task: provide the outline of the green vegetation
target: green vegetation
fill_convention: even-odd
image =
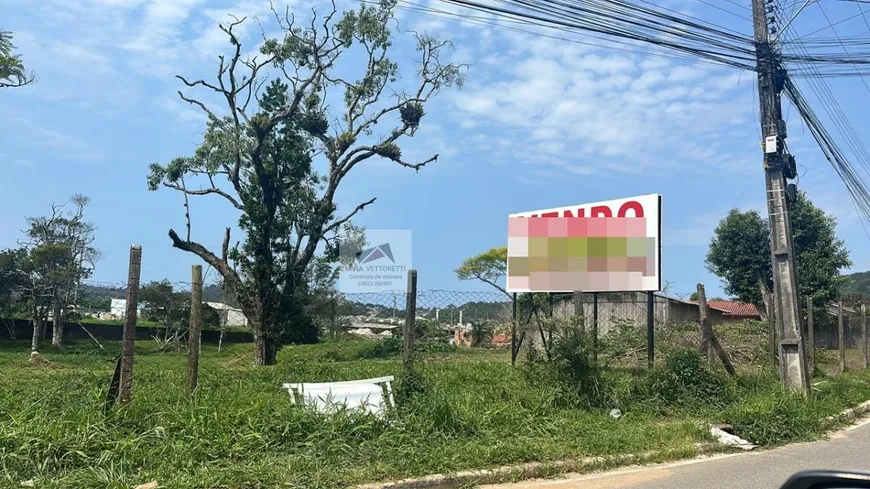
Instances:
[[[775,373],[749,352],[741,355],[747,362],[738,378],[724,378],[717,369],[710,371],[694,352],[683,348],[690,339],[689,328],[664,338],[660,362],[651,373],[611,358],[602,358],[601,367],[591,368],[582,336],[568,337],[553,346],[554,361],[532,360],[511,368],[508,350],[458,349],[437,341],[421,343],[414,397],[403,399],[384,421],[350,412],[327,418],[291,405],[282,382],[342,380],[395,374],[397,394],[406,390],[401,376],[400,341],[339,341],[282,348],[276,367],[252,368],[248,345],[225,345],[221,353],[212,345],[203,345],[199,390],[191,399],[184,394],[185,352],[160,352],[154,342],[138,342],[134,373],[134,401],[103,416],[102,406],[120,344],[111,343],[104,352],[85,342],[72,343],[46,354],[47,363],[28,362],[26,342],[0,343],[0,485],[15,485],[33,479],[36,487],[126,488],[153,480],[168,488],[345,487],[356,483],[532,461],[548,461],[592,455],[612,455],[665,449],[685,454],[708,437],[696,422],[731,422],[739,434],[763,445],[814,438],[827,428],[821,419],[870,397],[870,373],[862,371],[825,379],[808,403],[781,393]],[[625,414],[618,420],[607,414],[614,406]],[[758,328],[763,339],[763,325],[749,325],[745,338]]]
[[[0,30],[0,88],[20,87],[34,83],[36,79],[35,73],[27,71],[24,65],[20,55],[14,52],[15,47],[13,43],[13,34],[8,31]]]
[[[723,280],[725,292],[741,301],[754,304],[765,311],[773,291],[770,255],[770,233],[767,221],[755,211],[742,212],[733,208],[715,229],[706,260],[709,270]],[[796,200],[790,208],[790,214],[794,235],[795,257],[799,281],[799,294],[801,298],[812,297],[816,308],[821,308],[838,299],[844,280],[839,271],[852,265],[843,241],[836,238],[836,219],[812,204],[805,192],[799,191]]]
[[[866,296],[870,295],[870,272],[859,272],[843,276],[844,282],[842,289],[842,293],[847,294],[858,294]]]

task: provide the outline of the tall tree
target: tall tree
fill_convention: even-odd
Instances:
[[[4,321],[11,339],[16,339],[13,318],[20,314],[24,305],[21,295],[25,277],[20,273],[21,265],[26,256],[26,250],[22,248],[0,250],[0,321]]]
[[[51,215],[27,218],[28,228],[24,231],[27,237],[26,258],[21,263],[21,272],[25,280],[34,327],[33,351],[38,349],[39,336],[48,318],[50,309],[53,325],[52,347],[62,346],[63,324],[70,305],[75,306],[79,288],[83,280],[89,277],[101,253],[93,246],[96,228],[84,219],[84,211],[90,201],[86,196],[75,194],[66,205],[51,205]],[[65,210],[68,204],[74,205],[71,211]]]
[[[0,88],[8,88],[21,87],[36,82],[36,77],[35,73],[27,71],[21,59],[21,55],[14,54],[15,45],[12,43],[13,35],[11,32],[0,29]]]
[[[315,14],[309,26],[297,25],[289,11],[274,14],[283,37],[266,40],[260,49],[261,57],[243,58],[242,43],[235,31],[245,18],[221,27],[232,47],[232,55],[219,57],[218,75],[215,82],[178,77],[185,86],[205,90],[226,103],[222,109],[179,92],[181,99],[204,111],[208,119],[204,140],[192,157],[176,158],[166,165],[151,164],[148,185],[152,191],[162,186],[182,193],[188,206],[190,196],[215,195],[224,198],[241,216],[238,223],[245,237],[231,248],[230,228],[226,229],[222,246],[217,253],[192,239],[189,212],[186,234],[168,231],[174,247],[197,255],[221,274],[225,286],[235,295],[252,326],[255,339],[254,365],[274,364],[281,343],[312,341],[316,336],[316,327],[304,309],[308,286],[304,276],[319,249],[337,259],[336,238],[352,217],[376,200],[372,198],[339,217],[334,200],[340,184],[356,166],[376,156],[416,171],[437,159],[437,155],[418,162],[407,162],[397,142],[405,136],[413,136],[424,115],[424,104],[441,89],[462,83],[463,67],[442,62],[441,57],[450,44],[422,34],[415,37],[420,57],[415,88],[407,92],[397,85],[399,68],[388,56],[393,37],[390,27],[396,0],[382,0],[376,5],[364,4],[357,10],[338,15],[334,5],[324,16]],[[342,113],[329,112],[326,91],[344,93]],[[276,77],[260,92],[271,66]],[[361,67],[362,72],[357,79],[343,75]],[[322,175],[312,168],[319,162],[326,171]],[[378,128],[393,126],[384,133]],[[340,59],[348,64],[339,69]]]
[[[769,248],[770,233],[767,221],[754,211],[742,212],[734,208],[718,225],[712,238],[706,261],[708,269],[723,280],[726,292],[739,300],[754,304],[771,314],[772,281],[771,260]],[[799,292],[801,297],[812,297],[816,306],[823,307],[838,298],[844,278],[840,276],[840,270],[851,265],[848,252],[842,240],[836,239],[836,220],[812,204],[805,193],[801,191],[789,209],[794,235]]]

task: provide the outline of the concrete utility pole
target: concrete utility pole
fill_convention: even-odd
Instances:
[[[803,342],[792,233],[787,200],[793,199],[785,178],[794,178],[796,174],[794,158],[785,151],[785,124],[782,118],[780,95],[786,75],[781,66],[778,52],[770,42],[767,17],[769,13],[766,0],[752,0],[752,4],[756,50],[761,123],[763,138],[766,196],[771,237],[771,253],[774,290],[774,314],[779,335],[780,361],[780,376],[784,386],[791,389],[809,392],[809,382],[805,365],[805,346]]]

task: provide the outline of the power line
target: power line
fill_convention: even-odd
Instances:
[[[500,0],[499,5],[483,4],[470,0],[440,0],[445,3],[462,6],[502,18],[525,20],[542,27],[562,27],[578,32],[589,32],[610,37],[648,43],[718,63],[748,69],[754,69],[752,43],[748,36],[717,27],[696,22],[686,16],[673,15],[620,0],[577,0],[565,1],[553,0],[546,2],[539,0]]]
[[[750,21],[752,20],[744,15],[738,14],[724,8],[708,2],[704,0],[697,0],[699,2],[729,14],[736,17],[740,18],[744,20]]]
[[[558,40],[587,46],[618,51],[647,56],[686,61],[690,60],[707,65],[719,65],[703,59],[699,60],[690,55],[673,52],[644,50],[637,42],[634,43],[592,34],[583,34],[583,37],[605,41],[608,44],[601,44],[565,37],[547,34],[543,32],[506,25],[505,23],[519,25],[536,26],[532,22],[510,19],[492,20],[488,17],[482,17],[462,14],[414,4],[405,0],[399,0],[398,8],[406,11],[425,14],[435,17],[450,19],[464,24],[494,27],[503,30],[521,33],[543,38]],[[569,28],[554,26],[545,29],[569,33],[573,33]],[[631,47],[629,48],[612,46],[614,43]],[[374,3],[365,0],[364,3]]]
[[[836,30],[832,24],[827,14],[821,4],[822,3],[818,3],[819,7],[822,12],[824,17],[831,27],[831,28],[834,33],[847,56],[851,59],[849,52],[845,45],[840,38]],[[867,83],[863,76],[858,70],[853,61],[852,63],[853,67],[860,77],[863,84],[870,94],[870,87]]]

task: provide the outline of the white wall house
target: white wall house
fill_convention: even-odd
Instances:
[[[217,311],[221,319],[221,324],[224,326],[240,326],[247,327],[248,323],[247,319],[241,309],[234,308],[226,304],[217,302],[206,302],[206,304]]]
[[[124,318],[126,314],[126,299],[111,299],[110,308],[110,313],[112,317],[119,318]],[[139,303],[138,308],[139,314],[141,315],[144,308],[143,304]]]

